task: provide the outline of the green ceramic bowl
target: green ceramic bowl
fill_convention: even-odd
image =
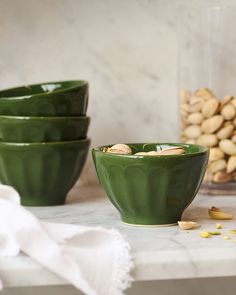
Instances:
[[[68,192],[80,175],[85,162],[90,142],[89,138],[84,140],[48,143],[12,143],[0,142],[0,183],[13,186],[19,193],[21,197],[21,204],[28,206],[42,206],[59,205],[64,203]]]
[[[76,140],[86,138],[88,128],[90,120],[90,118],[85,116],[69,117],[29,117],[7,116],[0,116],[0,141],[7,142],[40,142],[61,141],[65,141]]]
[[[208,149],[202,146],[176,143],[177,144],[162,143],[138,144],[128,144],[134,153],[144,151],[159,150],[164,147],[175,146],[182,146],[185,150],[185,154],[181,155],[157,156],[146,156],[124,155],[106,153],[102,152],[103,147],[94,148],[92,152],[97,173],[100,181],[109,198],[113,204],[119,211],[123,222],[128,224],[137,225],[148,225],[155,226],[176,224],[179,219],[180,221],[184,210],[192,201],[197,193],[203,179],[208,159],[209,153]]]
[[[52,82],[30,85],[4,90],[0,91],[0,115],[29,116],[64,116],[85,115],[86,113],[88,102],[88,85],[87,81],[76,80],[72,81],[66,81]]]

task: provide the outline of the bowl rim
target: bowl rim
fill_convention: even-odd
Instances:
[[[49,146],[60,146],[64,145],[64,146],[72,144],[84,144],[92,142],[90,141],[92,140],[88,137],[78,140],[64,141],[39,142],[34,142],[30,143],[24,142],[17,143],[13,142],[0,142],[0,147],[3,146],[8,147],[6,146],[13,147],[28,147]]]
[[[58,120],[71,120],[86,121],[90,121],[92,117],[84,115],[78,116],[42,116],[22,116],[4,115],[0,115],[0,120],[3,119],[20,120],[29,120],[29,121],[33,120],[37,121],[38,120],[51,120],[49,121]]]
[[[152,159],[174,158],[180,158],[193,157],[206,154],[209,154],[209,148],[205,146],[195,144],[191,144],[176,142],[148,142],[144,143],[124,143],[129,146],[140,144],[139,145],[155,144],[158,145],[165,145],[176,146],[191,147],[191,146],[200,148],[203,150],[201,151],[187,154],[167,155],[154,156],[148,155],[128,155],[124,154],[106,153],[102,151],[103,148],[112,146],[113,144],[106,145],[95,147],[92,148],[92,151],[98,153],[102,153],[107,156],[112,157],[116,157],[135,158],[141,159],[145,158]]]
[[[8,88],[0,90],[0,102],[2,98],[3,99],[10,99],[8,100],[16,99],[20,99],[33,97],[42,96],[46,96],[50,94],[56,94],[66,92],[69,90],[75,89],[78,88],[89,85],[88,81],[84,80],[64,80],[60,81],[54,81],[38,83],[22,85],[10,88]],[[67,83],[70,82],[74,82],[79,84],[75,85],[61,89],[53,91],[43,92],[33,94],[6,96],[1,96],[2,91],[3,92],[10,91],[22,88],[28,88],[36,86],[54,84],[58,84]]]

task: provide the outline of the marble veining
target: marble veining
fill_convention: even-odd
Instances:
[[[214,205],[233,213],[236,217],[236,208],[233,196],[209,197],[198,195],[194,201],[184,214],[183,219],[190,220],[195,220],[201,224],[201,228],[190,231],[182,231],[176,226],[169,227],[151,228],[133,227],[122,224],[118,213],[105,196],[103,190],[99,187],[82,188],[77,186],[70,193],[66,206],[61,206],[38,208],[28,207],[29,210],[42,220],[63,223],[70,223],[89,226],[103,226],[107,228],[114,228],[120,231],[130,243],[135,263],[134,278],[138,281],[151,280],[196,278],[213,277],[236,276],[236,244],[231,240],[224,240],[222,236],[217,236],[207,239],[200,238],[199,234],[201,230],[215,230],[215,225],[216,221],[209,218],[207,213],[207,209]],[[26,286],[61,284],[66,284],[63,280],[46,270],[35,262],[22,254],[15,258],[0,258],[0,272],[6,286]],[[235,228],[235,220],[222,221],[223,226],[222,230],[222,234],[228,234],[229,230]]]
[[[90,99],[88,113],[92,118],[89,135],[92,139],[92,146],[120,142],[132,142],[177,141],[179,137],[178,118],[178,49],[177,26],[179,18],[179,6],[186,4],[186,0],[165,1],[133,0],[126,1],[106,0],[101,1],[93,0],[88,1],[78,0],[54,0],[48,1],[26,0],[11,1],[1,0],[0,5],[1,16],[0,21],[0,30],[1,42],[0,53],[1,89],[24,84],[64,79],[72,79],[81,78],[90,81]],[[84,184],[98,183],[90,155],[80,182]],[[222,4],[222,0],[189,0],[187,4],[194,8],[200,5]],[[224,0],[224,5],[235,4],[235,0]],[[234,77],[234,69],[232,69],[232,77]]]

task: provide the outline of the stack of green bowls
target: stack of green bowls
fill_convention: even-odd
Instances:
[[[90,118],[86,116],[88,101],[88,82],[80,80],[53,82],[30,85],[0,91],[0,183],[13,186],[19,193],[21,197],[21,204],[28,206],[44,206],[59,205],[64,203],[68,192],[80,175],[87,157],[90,141],[87,137],[87,133],[90,121]]]

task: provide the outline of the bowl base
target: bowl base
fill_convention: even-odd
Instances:
[[[137,227],[146,227],[150,228],[163,227],[173,226],[177,225],[177,223],[163,224],[138,224],[128,223],[123,221],[121,222],[125,225]]]
[[[51,199],[43,201],[39,199],[40,200],[32,200],[34,199],[29,200],[22,198],[21,199],[21,204],[22,206],[33,207],[42,207],[53,206],[57,206],[64,205],[65,203],[65,198],[62,198],[64,199],[60,201],[56,200],[49,200]]]

